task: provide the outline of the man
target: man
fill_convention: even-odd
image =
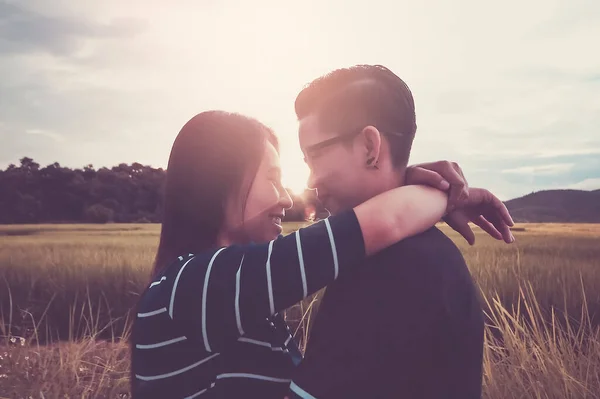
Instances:
[[[305,356],[294,377],[289,397],[316,398],[479,398],[481,394],[484,321],[478,292],[460,252],[450,239],[435,227],[422,234],[399,243],[369,260],[369,265],[331,284],[324,295],[313,327]],[[416,128],[414,101],[410,90],[401,79],[385,67],[362,65],[335,71],[314,81],[297,96],[295,107],[298,119],[300,144],[311,173],[308,185],[316,190],[319,199],[332,214],[346,210],[384,191],[405,184],[408,160]],[[499,200],[486,191],[481,214],[450,213],[446,221],[472,243],[475,238],[466,223],[469,219],[496,237],[511,243],[514,239],[507,227],[498,217]]]

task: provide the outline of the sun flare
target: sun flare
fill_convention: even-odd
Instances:
[[[296,137],[290,137],[285,136],[280,137],[281,143],[281,159],[282,177],[283,185],[293,193],[297,195],[302,194],[306,188],[309,175],[309,170],[302,158],[302,154],[298,146]]]
[[[282,175],[283,185],[293,193],[297,195],[302,194],[306,187],[308,176],[308,170],[306,166],[301,162],[300,163],[292,161],[287,162],[282,158]]]

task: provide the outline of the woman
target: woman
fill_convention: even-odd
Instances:
[[[403,239],[426,230],[440,220],[447,206],[447,197],[442,191],[418,186],[401,187],[376,197],[347,212],[329,218],[284,237],[280,236],[285,210],[292,206],[292,201],[281,183],[277,139],[271,130],[254,120],[240,115],[212,111],[198,114],[184,126],[175,141],[168,164],[162,230],[151,283],[140,298],[132,334],[132,389],[134,398],[242,398],[283,398],[288,388],[290,375],[301,356],[279,312],[329,284],[340,274],[349,272],[367,257]]]

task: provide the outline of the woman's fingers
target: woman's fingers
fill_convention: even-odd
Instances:
[[[464,237],[467,242],[472,246],[475,242],[475,237],[474,233],[469,225],[469,218],[464,210],[456,210],[447,215],[444,219],[447,224],[454,230]]]
[[[501,232],[490,222],[481,215],[479,215],[472,219],[472,222],[478,226],[487,233],[494,238],[498,240],[502,240],[503,236]]]

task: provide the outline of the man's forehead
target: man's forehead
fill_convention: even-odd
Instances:
[[[318,122],[316,114],[313,113],[299,120],[299,132],[302,133],[307,132],[311,132],[315,131],[318,127]]]
[[[318,128],[317,117],[312,114],[299,120],[298,131],[300,145],[303,149],[306,146],[311,144],[319,134]]]
[[[304,148],[311,145],[321,141],[335,134],[332,132],[323,131],[320,126],[318,117],[316,114],[312,114],[307,116],[299,121],[299,138],[300,146]]]

